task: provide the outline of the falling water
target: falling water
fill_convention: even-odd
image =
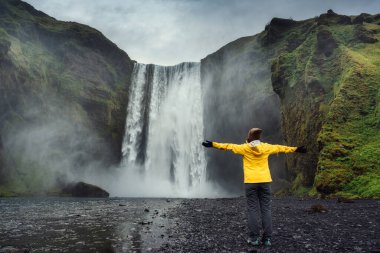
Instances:
[[[200,80],[200,63],[182,63],[178,65],[167,67],[153,65],[135,64],[130,88],[125,133],[122,150],[123,155],[122,166],[129,178],[130,192],[133,184],[144,185],[144,195],[189,196],[203,187],[206,183],[205,174],[206,163],[203,147],[199,144],[203,137],[202,98]]]

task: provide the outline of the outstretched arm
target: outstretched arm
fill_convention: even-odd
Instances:
[[[294,147],[279,145],[271,145],[270,148],[270,154],[281,153],[289,153],[296,152],[294,151],[298,148],[296,147]]]
[[[306,149],[304,146],[297,147],[293,147],[280,145],[271,145],[271,149],[270,152],[271,154],[280,153],[291,153],[295,152],[302,153],[306,153],[307,150]]]
[[[208,147],[212,147],[223,150],[228,150],[233,152],[237,154],[244,154],[244,145],[233,144],[227,143],[221,143],[208,141],[204,141],[202,144],[203,146]]]

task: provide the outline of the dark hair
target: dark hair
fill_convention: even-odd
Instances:
[[[254,140],[259,140],[260,138],[260,136],[263,130],[259,128],[254,128],[250,129],[248,133],[247,140],[248,143],[253,141]]]

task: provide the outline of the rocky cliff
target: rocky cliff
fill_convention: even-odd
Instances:
[[[11,185],[13,190],[27,191],[41,184],[39,177],[44,177],[51,168],[42,171],[37,168],[62,165],[55,170],[70,170],[89,165],[91,159],[106,165],[117,163],[120,159],[126,114],[127,90],[134,62],[121,50],[98,31],[87,26],[72,22],[60,22],[35,9],[28,4],[18,0],[0,1],[0,134],[0,178],[2,185]],[[24,146],[25,140],[36,145],[33,147]],[[45,150],[39,150],[42,145]],[[77,151],[74,155],[73,150]]]
[[[264,129],[263,138],[266,142],[283,143],[282,136],[280,129],[281,124],[280,100],[273,90],[271,83],[271,62],[277,49],[262,46],[263,35],[259,34],[255,36],[242,38],[230,43],[216,52],[201,60],[201,72],[204,106],[205,138],[220,142],[244,143],[249,129],[253,127],[259,127]],[[242,178],[241,158],[235,155],[214,150],[209,150],[207,160],[208,165],[207,170],[209,179],[217,181],[225,188],[235,192],[240,191]],[[280,159],[274,159],[271,163],[276,181],[275,185],[281,187],[280,182],[284,183],[287,175],[284,165],[284,159],[281,155]]]
[[[307,145],[309,152],[305,155],[286,155],[286,175],[279,173],[282,169],[279,164],[273,175],[293,181],[289,189],[291,193],[334,194],[351,197],[374,197],[380,195],[379,182],[380,177],[379,148],[380,121],[379,110],[379,42],[380,15],[363,14],[352,17],[337,14],[330,10],[325,14],[309,20],[297,21],[275,18],[268,24],[263,32],[255,36],[240,39],[229,44],[202,60],[202,75],[205,92],[206,137],[217,140],[238,142],[244,141],[245,134],[250,127],[264,127],[265,139],[290,145]],[[241,177],[237,172],[240,165],[238,160],[225,160],[217,154],[211,154],[209,165],[211,174],[229,176],[230,181]],[[273,93],[278,94],[279,103]]]

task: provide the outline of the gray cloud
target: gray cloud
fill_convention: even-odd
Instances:
[[[89,25],[99,30],[122,49],[128,53],[131,58],[142,63],[152,63],[164,65],[171,65],[186,61],[197,61],[228,43],[242,36],[253,35],[263,30],[265,26],[273,17],[292,18],[296,20],[311,18],[332,9],[338,13],[349,15],[356,15],[363,12],[375,14],[380,12],[380,0],[317,0],[313,1],[297,0],[210,0],[206,1],[196,0],[115,0],[111,1],[103,0],[25,0],[36,8],[60,20],[73,21]]]

